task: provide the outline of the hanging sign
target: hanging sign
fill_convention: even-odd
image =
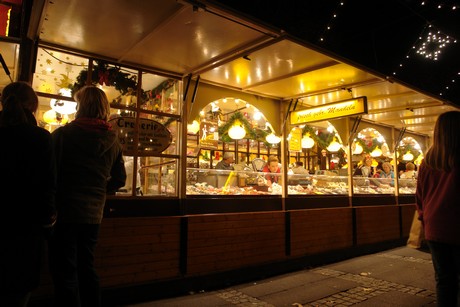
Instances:
[[[302,150],[301,143],[302,133],[302,129],[296,127],[291,130],[289,142],[289,151],[294,152],[301,152]]]
[[[362,114],[368,112],[367,103],[367,97],[365,96],[355,98],[332,103],[319,106],[291,112],[290,117],[290,121],[292,125],[325,120],[354,115]]]
[[[216,123],[206,121],[202,121],[200,124],[200,139],[199,143],[202,148],[211,149],[218,149],[218,142],[219,138],[218,127]]]
[[[140,118],[139,123],[137,127],[139,136],[138,137],[138,153],[145,155],[149,153],[154,154],[159,154],[169,147],[172,141],[172,136],[170,131],[162,124],[154,120]],[[132,117],[117,117],[108,121],[117,132],[120,142],[123,147],[123,154],[129,156],[134,155],[135,150],[134,137],[136,126],[136,118]]]

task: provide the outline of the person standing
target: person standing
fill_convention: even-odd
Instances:
[[[427,244],[430,249],[435,272],[437,305],[443,307],[460,306],[460,229],[459,225],[460,217],[460,204],[458,200],[458,192],[460,185],[460,111],[450,111],[440,115],[436,122],[433,137],[433,142],[419,168],[416,192],[416,204],[419,219],[422,223]]]
[[[0,175],[0,193],[2,197],[2,220],[0,227],[0,306],[27,306],[31,292],[39,286],[42,259],[47,233],[52,226],[56,218],[55,203],[55,182],[56,174],[51,136],[47,130],[38,127],[34,115],[38,107],[38,97],[27,82],[13,82],[4,88],[1,96],[2,110],[0,114]]]
[[[56,203],[58,215],[53,236],[49,245],[51,274],[54,282],[55,300],[57,306],[100,306],[100,288],[98,275],[94,267],[94,253],[98,238],[107,193],[112,193],[125,185],[126,175],[122,153],[122,148],[115,133],[107,121],[110,114],[110,107],[106,94],[100,89],[94,86],[84,86],[74,96],[77,103],[77,110],[75,120],[64,126],[57,129],[51,134],[55,148],[57,165],[57,184]]]

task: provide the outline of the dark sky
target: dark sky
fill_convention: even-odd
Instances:
[[[269,24],[284,30],[288,33],[327,50],[341,57],[375,71],[392,77],[409,85],[460,105],[460,1],[424,1],[425,5],[421,1],[399,0],[346,0],[342,1],[330,0],[290,0],[278,1],[254,0],[218,0],[223,4]],[[429,59],[415,53],[426,39],[428,31],[439,33],[437,37],[445,38],[448,34],[451,43],[442,49],[437,61]],[[426,50],[435,50],[439,48],[439,43],[429,43]]]

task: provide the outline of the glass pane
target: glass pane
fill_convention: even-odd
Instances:
[[[339,176],[338,172],[332,171],[323,171],[319,170],[315,175],[305,174],[288,174],[288,194],[293,195],[303,194],[312,195],[348,195],[348,176]]]
[[[141,169],[140,167],[142,191],[144,196],[160,195],[167,196],[177,196],[177,177],[178,159],[155,157],[141,157],[140,160]]]
[[[64,124],[74,119],[74,114],[76,111],[76,104],[72,98],[72,90],[82,71],[87,70],[88,62],[86,58],[76,56],[65,53],[42,48],[38,48],[37,59],[33,81],[33,87],[39,96],[39,107],[36,115],[39,125],[51,131]],[[40,93],[56,95],[56,98],[43,97]]]
[[[140,105],[142,109],[178,115],[180,114],[179,93],[179,81],[152,74],[146,73],[142,75],[142,98]]]
[[[281,195],[282,188],[281,183],[282,173],[272,173],[270,174],[245,170],[237,171],[210,169],[196,168],[188,168],[186,177],[187,189],[186,191],[187,195]],[[275,180],[268,177],[276,177],[278,183],[268,184],[268,180]]]

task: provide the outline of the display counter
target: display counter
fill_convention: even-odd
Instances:
[[[247,171],[237,171],[210,169],[193,168],[187,168],[187,195],[282,195],[282,173],[270,173]],[[349,191],[348,176],[343,176],[333,172],[326,172],[322,171],[315,174],[288,174],[287,178],[287,195],[349,195]],[[395,195],[395,179],[385,178],[373,178],[353,176],[353,194],[372,195],[378,194],[385,195]],[[416,183],[416,179],[399,179],[399,194],[415,194]],[[270,184],[270,178],[274,183]]]

